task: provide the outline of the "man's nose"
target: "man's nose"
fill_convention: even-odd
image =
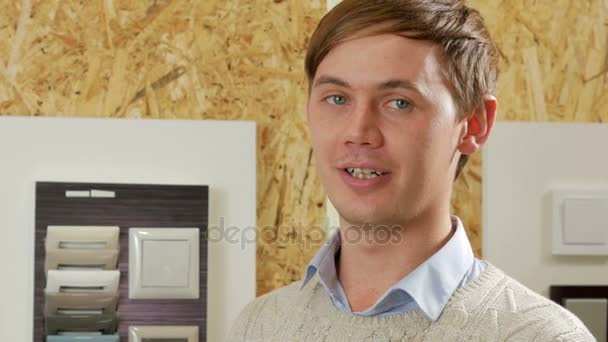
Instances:
[[[383,143],[383,139],[380,127],[380,116],[372,101],[357,103],[353,109],[346,118],[347,121],[344,139],[345,144],[358,145],[374,148],[380,147]]]

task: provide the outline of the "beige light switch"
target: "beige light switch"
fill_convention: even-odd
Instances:
[[[47,226],[46,249],[104,249],[119,250],[119,227],[115,226]]]
[[[95,314],[102,315],[109,315],[116,314],[116,310],[118,301],[118,294],[108,294],[101,293],[97,294],[87,293],[50,293],[45,295],[45,316],[50,316],[73,315],[77,314],[84,315],[91,315]]]
[[[116,269],[119,254],[118,250],[102,249],[98,250],[80,249],[47,249],[46,252],[45,271],[52,270],[81,269],[88,269],[111,270]]]
[[[163,341],[175,341],[194,342],[199,340],[199,332],[197,326],[129,326],[129,342]]]
[[[607,342],[606,337],[608,333],[608,329],[607,325],[608,319],[608,299],[575,299],[571,298],[565,300],[565,307],[577,316],[587,327],[599,342]]]
[[[49,294],[64,293],[98,293],[115,294],[118,290],[120,275],[119,270],[109,270],[95,271],[89,270],[85,271],[77,270],[49,270],[47,273],[47,281],[45,289],[45,293]]]

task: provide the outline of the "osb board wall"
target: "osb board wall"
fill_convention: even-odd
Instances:
[[[93,1],[29,0],[0,0],[0,115],[83,116],[145,118],[214,119],[255,120],[258,125],[258,258],[257,263],[258,295],[300,278],[302,270],[323,241],[324,198],[316,172],[303,119],[305,95],[305,82],[302,65],[307,39],[325,11],[324,1],[238,0],[225,1],[213,0],[97,0]],[[606,16],[608,0],[471,0],[470,4],[482,12],[500,50],[499,120],[600,122],[608,120]],[[481,256],[481,161],[478,153],[470,161],[455,187],[453,209],[465,221],[476,254]]]
[[[254,120],[258,124],[257,221],[259,232],[257,255],[257,288],[260,295],[300,277],[304,267],[324,240],[322,226],[325,219],[324,195],[317,177],[304,122],[304,109],[306,90],[303,61],[308,39],[326,9],[322,1],[240,0],[94,0],[90,1],[48,0],[0,0],[0,115],[17,115],[83,117]]]
[[[517,121],[608,122],[608,0],[504,0],[500,1],[470,0],[468,4],[481,12],[498,47],[500,55],[500,73],[498,91],[498,120]],[[477,255],[481,255],[481,207],[482,193],[481,160],[479,152],[470,159],[461,179],[456,182],[452,205],[454,212],[461,216],[468,227],[468,233]],[[595,152],[589,150],[591,158]]]

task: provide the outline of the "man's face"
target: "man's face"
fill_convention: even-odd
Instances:
[[[368,223],[374,224],[399,225],[449,201],[449,196],[458,157],[457,146],[463,132],[462,123],[458,118],[457,109],[441,70],[437,44],[414,40],[395,35],[385,34],[349,40],[335,47],[320,64],[315,76],[307,106],[307,116],[320,177],[330,199],[342,218],[344,224],[362,225]]]

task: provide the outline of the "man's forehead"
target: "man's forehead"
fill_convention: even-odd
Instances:
[[[332,49],[321,62],[312,83],[313,88],[323,84],[331,84],[345,86],[355,87],[359,86],[392,88],[399,87],[410,87],[422,82],[442,81],[440,62],[436,44],[425,41],[420,41],[393,34],[384,34],[380,35],[368,36],[343,42]]]

